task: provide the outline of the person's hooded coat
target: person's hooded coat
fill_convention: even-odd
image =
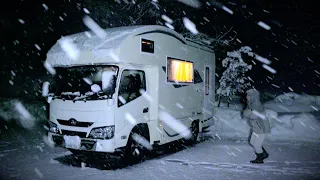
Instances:
[[[265,117],[265,113],[264,109],[260,100],[260,92],[255,89],[251,89],[246,92],[249,99],[247,102],[247,107],[244,111],[243,116],[248,119],[250,125],[254,133],[261,134],[270,133],[271,131],[269,120]],[[264,116],[265,118],[262,117]]]

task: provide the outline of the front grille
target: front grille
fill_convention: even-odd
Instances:
[[[70,126],[83,127],[88,127],[92,125],[94,123],[92,122],[84,122],[74,121],[72,122],[71,120],[67,120],[57,119],[58,123],[62,125]]]
[[[86,138],[86,134],[88,133],[84,132],[72,131],[65,130],[61,130],[62,134],[62,135],[75,136],[79,136],[81,138]]]

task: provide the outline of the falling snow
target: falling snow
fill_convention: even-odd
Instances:
[[[44,97],[48,96],[49,91],[49,87],[50,83],[46,81],[46,82],[43,83],[42,90],[42,96]]]
[[[183,106],[181,104],[177,103],[176,104],[179,108],[183,109]]]
[[[118,97],[119,101],[123,104],[126,104],[126,100],[121,96]]]
[[[114,72],[112,71],[104,71],[102,74],[102,88],[103,90],[107,89],[110,85],[111,81],[113,78]]]
[[[314,106],[311,106],[311,109],[312,107],[315,111],[319,111],[319,109]]]
[[[21,19],[18,19],[18,20],[21,24],[25,24],[25,21]]]
[[[270,30],[272,28],[270,26],[265,23],[261,21],[260,20],[257,24],[261,27],[267,30]]]
[[[204,17],[203,18],[204,20],[208,22],[210,22],[210,20],[208,18]]]
[[[135,119],[130,113],[125,113],[125,117],[128,122],[133,125],[135,125],[137,121]]]
[[[88,9],[84,8],[83,9],[86,14],[90,14],[90,11]]]
[[[152,150],[152,146],[150,144],[148,140],[147,140],[143,137],[136,133],[133,133],[132,137],[134,141],[135,141],[144,147],[149,150]]]
[[[89,38],[93,37],[92,36],[88,31],[85,31],[85,35]]]
[[[147,100],[150,102],[154,102],[154,101],[150,95],[143,89],[139,89],[139,93]]]
[[[12,85],[14,85],[14,82],[11,80],[9,80],[9,84]]]
[[[47,5],[46,4],[42,4],[43,8],[47,11],[49,9]]]
[[[271,61],[263,57],[256,54],[255,57],[255,59],[265,64],[271,64]]]
[[[109,53],[110,56],[114,61],[119,62],[120,62],[119,56],[117,55],[116,54],[112,49]]]
[[[167,22],[165,24],[168,28],[173,29],[174,29],[174,26]]]
[[[276,70],[265,64],[264,64],[261,66],[270,72],[274,74],[277,72]]]
[[[198,34],[199,33],[197,29],[195,24],[190,20],[188,18],[184,17],[183,20],[184,25],[186,28],[187,29],[192,33],[194,34]]]
[[[107,35],[105,31],[91,18],[89,16],[85,16],[83,20],[84,24],[92,31],[101,39],[105,39],[105,38]]]
[[[300,143],[294,143],[287,145],[281,143],[281,148],[278,148],[279,142],[272,146],[273,142],[269,141],[266,145],[274,154],[267,160],[265,165],[259,166],[249,165],[247,161],[254,156],[253,152],[247,145],[246,140],[249,130],[246,123],[241,117],[241,105],[235,104],[231,104],[227,107],[222,103],[221,108],[216,108],[216,113],[213,118],[216,124],[209,128],[210,132],[204,136],[210,135],[210,139],[200,143],[195,146],[172,155],[158,157],[153,160],[139,164],[138,166],[134,166],[127,168],[121,168],[114,171],[102,171],[90,170],[92,163],[86,159],[78,159],[79,157],[65,152],[59,154],[59,152],[64,150],[57,149],[58,155],[57,153],[45,153],[47,149],[46,150],[45,144],[51,147],[55,147],[53,141],[47,136],[42,136],[44,141],[39,144],[38,139],[41,141],[41,136],[34,139],[33,135],[43,133],[34,128],[35,131],[31,130],[20,135],[18,131],[12,131],[14,135],[18,137],[19,141],[12,141],[8,143],[8,147],[16,146],[20,140],[22,142],[20,147],[24,150],[25,156],[10,154],[8,154],[18,149],[0,150],[0,158],[2,162],[7,158],[8,166],[10,166],[3,169],[9,172],[17,172],[9,177],[14,179],[19,178],[28,178],[32,176],[36,179],[59,178],[60,175],[67,179],[68,173],[72,175],[75,180],[78,176],[89,175],[93,179],[99,179],[100,173],[102,177],[106,177],[120,177],[118,178],[127,177],[133,179],[140,179],[135,176],[140,173],[132,173],[134,169],[154,177],[148,179],[155,178],[155,175],[160,172],[168,175],[172,177],[172,179],[179,179],[195,178],[188,175],[193,173],[193,171],[177,174],[178,170],[180,172],[186,168],[193,168],[200,165],[202,166],[198,178],[205,178],[206,174],[202,174],[202,170],[207,170],[212,171],[219,170],[218,176],[223,177],[228,177],[232,171],[239,173],[244,172],[247,179],[250,173],[261,174],[263,177],[266,173],[270,173],[270,179],[273,178],[272,173],[276,176],[280,174],[285,174],[293,177],[300,178],[298,175],[312,175],[317,169],[309,164],[318,165],[319,161],[309,161],[300,159],[303,155],[298,156],[294,151],[302,151],[299,148],[303,149],[304,145],[300,147]],[[270,120],[272,127],[271,136],[267,138],[278,140],[281,138],[285,138],[285,140],[296,140],[293,138],[301,139],[307,141],[311,139],[315,139],[317,144],[320,136],[319,130],[320,128],[317,117],[320,106],[319,97],[307,96],[303,97],[293,93],[294,88],[297,92],[301,90],[293,84],[297,82],[284,83],[276,82],[275,80],[282,77],[272,76],[278,72],[271,67],[272,61],[256,54],[254,54],[255,61],[251,61],[255,65],[262,65],[263,68],[273,74],[265,78],[270,89],[278,91],[282,88],[286,91],[290,90],[289,95],[278,97],[274,100],[269,101],[264,105],[270,113],[262,114],[256,111],[252,112],[260,118]],[[13,49],[13,53],[19,54],[24,53],[28,56],[32,57],[33,55],[41,57],[48,46],[47,42],[35,38],[28,48],[25,39],[28,34],[34,33],[31,28],[25,29],[27,24],[29,26],[31,21],[38,20],[45,26],[45,30],[40,29],[46,33],[52,31],[59,35],[60,29],[56,27],[67,22],[58,22],[57,26],[55,22],[46,21],[40,18],[54,14],[54,21],[70,20],[71,16],[67,17],[70,12],[63,13],[63,12],[56,10],[54,6],[50,7],[50,12],[48,6],[39,2],[37,6],[44,15],[42,17],[38,16],[31,16],[35,19],[30,19],[27,17],[18,15],[13,20],[13,24],[17,24],[17,27],[23,30],[23,32],[20,37],[23,39],[10,39],[10,46],[14,45],[15,47],[25,46],[33,52],[20,52]],[[155,6],[153,6],[145,12],[148,14],[142,14],[142,19],[148,17],[150,12],[156,13],[160,13],[162,20],[160,19],[156,24],[162,24],[171,29],[180,30],[179,23],[174,23],[176,19],[175,13],[183,13],[185,17],[183,19],[183,24],[187,30],[196,35],[202,34],[198,30],[202,31],[204,27],[199,25],[211,25],[216,17],[206,14],[207,17],[197,17],[186,10],[177,12],[167,9],[159,9],[162,7],[157,4],[159,0],[152,0],[151,3]],[[91,32],[86,31],[83,39],[93,38],[90,41],[95,41],[95,36],[105,40],[108,34],[93,19],[97,20],[101,26],[108,27],[118,26],[119,25],[112,22],[113,21],[117,21],[117,13],[111,12],[110,21],[102,19],[96,16],[97,12],[94,12],[94,9],[98,9],[103,16],[109,16],[109,14],[103,14],[103,7],[91,7],[92,13],[87,9],[83,3],[77,3],[76,7],[81,14],[85,13],[86,15],[83,19],[83,22],[90,31]],[[43,113],[48,112],[45,106],[34,107],[32,106],[28,106],[28,102],[23,99],[20,100],[12,100],[12,108],[8,108],[1,104],[0,109],[0,119],[2,120],[5,115],[8,115],[10,110],[14,111],[14,118],[8,118],[15,120],[20,123],[22,127],[30,129],[36,125],[37,115],[33,112],[40,111]],[[180,119],[178,120],[170,114],[171,112],[170,106],[163,106],[159,104],[159,118],[163,123],[166,128],[171,129],[178,133],[184,137],[190,137],[191,132],[188,127],[181,123]],[[12,91],[12,89],[17,89],[30,82],[21,82],[21,78],[18,76],[24,76],[23,68],[24,68],[30,71],[36,71],[38,67],[25,61],[22,68],[16,68],[19,64],[19,63],[14,67],[8,67],[8,73],[3,77],[9,77],[4,79],[4,84],[9,87],[6,91]],[[292,37],[282,40],[281,38],[274,40],[277,44],[286,48],[290,48],[293,47],[298,50],[297,45],[301,46],[301,49],[317,48],[312,44],[312,40],[306,41],[300,40],[299,34],[295,34],[291,35],[289,30],[295,28],[288,26],[285,30],[285,32]],[[61,53],[65,55],[69,58],[79,64],[81,48],[79,44],[75,43],[74,39],[62,38],[58,42],[62,50]],[[262,18],[258,16],[260,10],[265,15],[272,16],[273,11],[271,7],[270,11],[263,9],[258,10],[253,13],[249,12],[240,12],[245,11],[246,5],[242,5],[237,2],[228,2],[227,4],[233,8],[237,14],[238,19],[242,13],[245,14],[246,21],[250,22],[252,18],[261,20]],[[50,96],[48,88],[52,86],[49,82],[39,78],[31,78],[35,91],[24,91],[26,95],[35,94],[38,96],[46,97]],[[270,32],[271,26],[275,25],[282,26],[278,21],[269,19],[265,21],[271,23],[269,25],[261,21],[253,21],[253,26],[267,30],[261,36],[268,39],[265,43],[270,40],[268,33],[275,38],[280,37],[285,35],[279,33],[281,28],[277,29],[277,32]],[[102,75],[102,82],[101,87],[97,84],[93,84],[92,80],[87,78],[79,77],[80,80],[90,85],[92,92],[96,93],[108,87],[114,74],[113,72],[105,71]],[[235,28],[231,31],[224,36],[219,36],[219,28],[212,30],[217,32],[217,36],[220,37],[222,42],[231,47],[232,43],[243,43],[237,37],[239,33],[239,37],[246,37],[234,30],[239,28]],[[214,0],[208,1],[202,5],[209,6],[204,8],[211,8],[212,12],[216,11],[217,7],[222,8],[221,12],[229,18],[231,17],[226,13],[233,15],[234,13],[232,10]],[[139,134],[134,133],[132,138],[147,149],[152,150],[152,147],[149,141]],[[182,3],[181,6],[187,5],[189,9],[201,7],[203,1],[195,0],[177,0]],[[141,11],[144,7],[136,0],[114,0],[120,4],[118,5],[133,6],[138,6]],[[125,120],[132,125],[136,125],[138,118],[142,118],[133,113],[125,112]],[[112,60],[117,64],[121,62],[117,52],[110,50],[111,51],[104,51],[107,58]],[[78,148],[81,143],[81,140],[77,135],[75,140],[70,137],[66,136],[64,138],[67,144],[75,145],[77,146],[68,146]],[[305,56],[311,51],[306,51],[306,55],[302,56],[296,55],[303,61],[305,61],[309,64],[317,65],[316,57],[310,54],[310,57],[314,58],[314,61]],[[140,89],[139,92],[150,104],[155,102],[148,92],[155,93],[149,90],[149,88],[147,93],[144,89]],[[51,169],[50,166],[46,167],[42,167],[38,165],[48,163],[54,162],[53,169],[55,166],[60,167],[61,173],[54,173],[54,170],[48,171],[44,169]],[[56,75],[56,71],[52,65],[46,61],[42,64],[51,75]],[[310,78],[319,78],[320,72],[311,68],[306,70],[311,73]],[[16,171],[19,166],[23,167],[23,163],[31,165],[30,172],[26,171]],[[273,53],[271,49],[270,52],[262,52],[269,55],[265,56],[279,61]],[[304,150],[312,152],[315,151],[319,156],[318,145],[313,148],[305,148]],[[203,156],[207,154],[214,158],[214,162],[210,162],[211,158],[207,158],[206,162],[202,162]],[[184,107],[179,103],[172,104],[185,111],[191,107]],[[76,95],[80,96],[80,92],[64,92],[63,95]],[[97,142],[96,147],[97,150],[102,150],[104,144]],[[0,148],[4,148],[7,144],[5,141],[0,141]],[[125,99],[121,96],[119,96],[119,101],[126,105]],[[228,137],[232,139],[237,139],[237,141],[223,141]],[[83,172],[76,170],[80,168],[70,167],[75,165],[82,168]],[[300,86],[309,88],[310,87],[306,84],[299,83]],[[23,136],[29,132],[33,134],[31,137]],[[36,142],[36,144],[29,145],[29,139],[32,139],[32,142]],[[112,46],[111,41],[107,41],[103,43]],[[7,19],[3,24],[11,26],[11,22],[7,23]],[[283,160],[288,153],[288,159],[293,158],[292,160]],[[295,63],[293,60],[289,67],[294,67]],[[215,179],[214,172],[209,175],[213,179]],[[276,110],[282,113],[287,113],[289,114],[281,115],[277,113]],[[279,71],[283,72],[281,67],[275,66]],[[263,46],[255,46],[261,51]],[[4,51],[8,51],[5,46],[1,47]],[[179,157],[176,159],[169,159],[173,156]],[[216,102],[209,102],[216,107]],[[71,31],[63,31],[64,35]],[[3,129],[11,129],[5,125]],[[1,168],[6,166],[6,164],[2,163]],[[232,42],[228,45],[229,37]],[[249,77],[247,78],[252,82],[255,82]],[[68,161],[71,159],[72,161],[69,166]],[[204,113],[209,111],[203,108]],[[163,129],[160,130],[160,123],[158,130],[162,132]],[[14,157],[19,157],[17,162]],[[242,39],[244,43],[247,43],[245,39]],[[211,138],[218,141],[213,142]],[[305,157],[314,157],[307,153],[309,156]],[[193,22],[190,19],[198,20]],[[310,34],[315,33],[310,30]],[[50,172],[54,176],[49,176]],[[172,19],[166,15],[172,16]],[[234,38],[231,32],[235,34]],[[74,171],[78,173],[69,173]],[[319,176],[318,172],[314,173]],[[227,25],[223,27],[227,29]],[[304,74],[302,70],[300,74]],[[220,76],[216,73],[216,77]],[[288,87],[289,83],[292,87]],[[0,126],[0,134],[2,130]],[[155,173],[150,169],[154,169]],[[216,5],[215,8],[211,5]],[[284,156],[281,156],[276,153],[278,153]],[[19,18],[26,18],[25,20]],[[54,150],[51,148],[50,152]],[[289,150],[294,149],[293,152]],[[245,155],[241,154],[243,151]],[[15,162],[17,165],[13,166]],[[15,13],[20,13],[24,11],[18,12]],[[76,46],[79,45],[80,49]],[[136,18],[133,15],[132,18]],[[301,39],[305,39],[302,36]],[[81,38],[76,40],[82,40]],[[291,52],[294,54],[297,52]],[[273,83],[279,83],[278,85]],[[237,144],[241,144],[238,147]],[[110,164],[108,162],[104,164]],[[315,80],[313,83],[316,84]],[[81,22],[81,17],[79,17]],[[162,48],[158,46],[157,48]],[[34,152],[29,151],[34,150]],[[223,170],[227,172],[226,174]],[[44,120],[45,118],[40,119]]]
[[[71,39],[67,38],[63,38],[59,40],[59,44],[64,52],[66,53],[71,60],[77,60],[79,58],[80,54],[80,52],[76,45],[73,43]]]
[[[190,130],[184,125],[173,117],[173,116],[168,113],[164,111],[160,111],[159,113],[159,117],[162,122],[164,122],[164,123],[182,136],[186,138],[189,138],[191,134]]]
[[[252,111],[253,113],[254,114],[260,118],[264,120],[265,118],[266,120],[266,116],[263,114],[257,111],[254,110]]]
[[[178,1],[187,5],[194,8],[200,8],[201,7],[201,3],[197,0],[178,0]]]
[[[41,49],[39,45],[37,44],[35,44],[35,46],[40,52]]]
[[[37,174],[40,179],[43,179],[43,175],[38,168],[34,168],[35,173]]]
[[[21,102],[19,102],[19,101],[15,103],[15,109],[20,116],[19,120],[20,120],[21,125],[25,128],[30,129],[33,127],[35,122],[34,121],[35,119],[34,118],[24,106]]]
[[[44,63],[44,66],[51,75],[55,75],[56,73],[55,69],[50,65],[52,64],[49,64],[46,60]]]
[[[168,23],[171,24],[173,23],[173,20],[167,16],[166,15],[163,15],[160,17]]]
[[[222,9],[232,15],[233,13],[233,11],[227,7],[226,6],[222,6]]]
[[[91,80],[87,78],[83,78],[83,79],[88,85],[92,85],[92,81]]]

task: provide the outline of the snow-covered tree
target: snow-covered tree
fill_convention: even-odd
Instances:
[[[218,89],[217,88],[217,93],[219,96],[219,105],[220,103],[221,96],[229,97],[228,98],[228,103],[229,103],[231,96],[237,93],[244,93],[244,91],[252,86],[250,77],[246,76],[246,71],[247,73],[250,69],[251,71],[252,66],[247,64],[242,58],[242,54],[246,54],[251,57],[254,57],[254,53],[253,53],[251,48],[247,46],[244,46],[237,50],[231,52],[227,52],[227,56],[222,62],[222,66],[227,68],[222,74],[222,75],[219,81],[220,85]]]

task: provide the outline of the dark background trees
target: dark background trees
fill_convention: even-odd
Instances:
[[[61,36],[88,30],[82,22],[85,12],[84,7],[90,11],[88,15],[96,21],[101,27],[106,28],[121,26],[156,24],[163,25],[164,21],[160,16],[164,14],[171,18],[176,31],[183,34],[187,31],[182,24],[182,18],[186,17],[195,23],[199,32],[207,35],[211,38],[217,57],[217,73],[222,73],[221,60],[225,58],[227,51],[231,51],[242,46],[250,46],[254,52],[272,61],[271,66],[278,71],[274,75],[262,68],[258,61],[250,73],[254,79],[257,86],[263,90],[278,93],[289,91],[289,87],[298,93],[303,92],[314,94],[320,94],[319,86],[320,71],[318,58],[319,56],[319,37],[318,33],[320,26],[317,16],[317,8],[312,2],[297,0],[286,2],[271,0],[212,1],[199,1],[201,8],[194,8],[175,0],[158,0],[157,4],[149,0],[116,0],[112,1],[98,0],[58,0],[54,1],[44,0],[26,0],[22,1],[14,0],[9,4],[1,6],[0,21],[1,28],[0,32],[1,84],[0,96],[20,97],[27,95],[34,96],[39,89],[39,85],[48,74],[43,66],[47,51]],[[271,26],[269,31],[264,29],[257,25],[260,20]],[[232,10],[233,15],[222,9],[223,5]]]

